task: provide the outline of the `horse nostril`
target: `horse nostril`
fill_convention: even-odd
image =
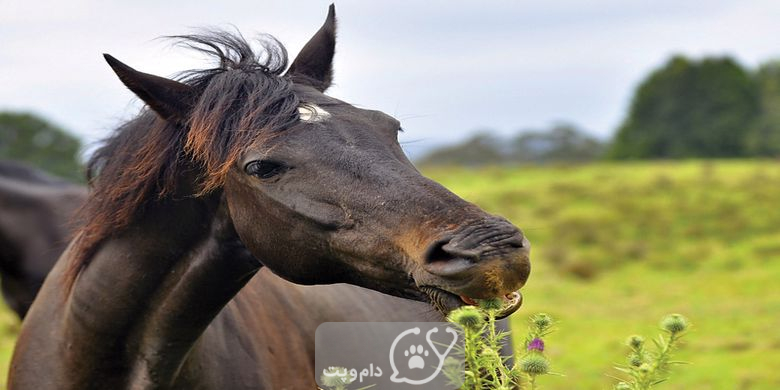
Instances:
[[[508,243],[508,247],[512,248],[521,249],[525,247],[524,240],[524,238],[521,233],[517,238],[512,240]]]
[[[446,277],[458,277],[463,275],[474,266],[473,257],[470,252],[466,253],[453,249],[450,239],[436,241],[426,252],[424,260],[424,268],[429,272],[435,275]]]
[[[444,249],[444,246],[448,244],[450,240],[441,240],[433,244],[427,251],[425,257],[425,262],[429,264],[437,262],[447,262],[455,259],[458,257]]]

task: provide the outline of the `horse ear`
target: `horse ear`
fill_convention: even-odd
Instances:
[[[193,89],[188,85],[169,79],[137,71],[108,54],[104,54],[104,58],[125,86],[133,92],[161,117],[167,120],[179,122],[185,122],[190,111],[193,98]]]
[[[331,85],[333,71],[332,64],[335,49],[336,31],[335,6],[331,3],[325,23],[307,43],[295,59],[289,69],[287,73],[294,82],[309,85],[323,92]]]

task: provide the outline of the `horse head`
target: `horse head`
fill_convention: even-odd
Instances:
[[[247,52],[240,40],[221,34],[218,39],[233,49],[220,51],[216,45],[196,36],[195,43],[204,44],[220,56],[222,67],[204,77],[178,81],[138,72],[110,56],[105,57],[122,82],[182,136],[185,152],[195,163],[200,178],[198,194],[219,191],[239,238],[264,265],[285,279],[302,284],[350,283],[397,296],[429,302],[443,312],[483,298],[513,298],[503,314],[508,315],[521,304],[516,291],[524,285],[530,273],[529,243],[523,233],[504,218],[487,213],[422,175],[404,155],[396,137],[401,127],[398,120],[382,112],[357,107],[324,94],[331,83],[335,38],[335,15],[332,5],[326,21],[283,74],[287,59],[283,48],[272,40],[263,61]]]

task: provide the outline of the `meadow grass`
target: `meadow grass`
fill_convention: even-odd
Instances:
[[[525,305],[513,317],[513,328],[524,330],[529,314],[545,311],[557,319],[558,331],[550,336],[546,349],[554,370],[567,376],[543,378],[542,389],[605,389],[614,386],[615,364],[625,364],[625,337],[630,334],[656,335],[658,319],[671,312],[684,313],[695,325],[681,344],[675,358],[692,363],[677,369],[670,381],[659,386],[668,389],[780,389],[780,280],[780,163],[776,161],[692,161],[618,164],[598,164],[581,167],[534,167],[469,169],[429,169],[424,172],[462,196],[492,211],[506,216],[525,231],[531,241],[533,270],[528,284],[524,289]],[[515,337],[516,346],[521,347],[522,337]]]
[[[455,192],[494,213],[504,215],[524,230],[532,244],[533,274],[523,291],[525,304],[512,318],[514,328],[521,330],[513,339],[520,350],[529,315],[543,311],[555,318],[557,331],[546,339],[545,352],[550,358],[552,371],[566,375],[540,378],[541,389],[609,389],[617,382],[609,376],[620,376],[613,366],[626,363],[626,336],[639,333],[650,338],[658,333],[658,320],[668,313],[683,313],[693,324],[674,357],[692,364],[675,368],[670,381],[658,387],[664,389],[780,389],[780,172],[780,161],[724,161],[645,162],[578,166],[467,168],[423,168],[423,172]],[[5,377],[18,324],[7,309],[0,310],[0,376]]]

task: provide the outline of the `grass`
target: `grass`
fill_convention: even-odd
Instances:
[[[566,166],[470,169],[454,168],[423,169],[424,173],[466,198],[495,213],[506,216],[525,231],[532,243],[533,273],[524,291],[525,306],[513,316],[513,325],[522,332],[513,340],[520,347],[530,313],[545,312],[556,318],[557,331],[545,340],[553,371],[566,375],[540,378],[541,389],[605,389],[614,386],[615,364],[624,364],[627,351],[624,342],[628,334],[656,335],[658,320],[668,313],[684,313],[694,325],[674,358],[692,363],[675,370],[670,381],[659,386],[668,389],[780,389],[780,254],[780,162],[735,160],[602,164],[574,167]],[[5,308],[0,313],[0,369],[4,377],[18,326]]]
[[[529,313],[546,312],[558,320],[559,331],[551,335],[547,347],[554,369],[567,377],[545,377],[544,389],[604,389],[613,386],[614,365],[625,363],[624,338],[630,334],[654,335],[658,319],[668,312],[684,313],[695,325],[676,357],[691,364],[681,368],[662,389],[780,389],[780,291],[780,163],[773,161],[694,161],[668,163],[597,164],[583,167],[503,168],[476,170],[452,169],[430,169],[425,172],[457,193],[495,213],[503,214],[525,230],[532,243],[533,273],[524,291],[525,305],[513,318],[513,327],[523,330]]]
[[[14,312],[9,309],[0,298],[0,371],[0,389],[6,389],[6,380],[9,364],[10,366],[11,355],[16,336],[19,330],[19,321]]]

